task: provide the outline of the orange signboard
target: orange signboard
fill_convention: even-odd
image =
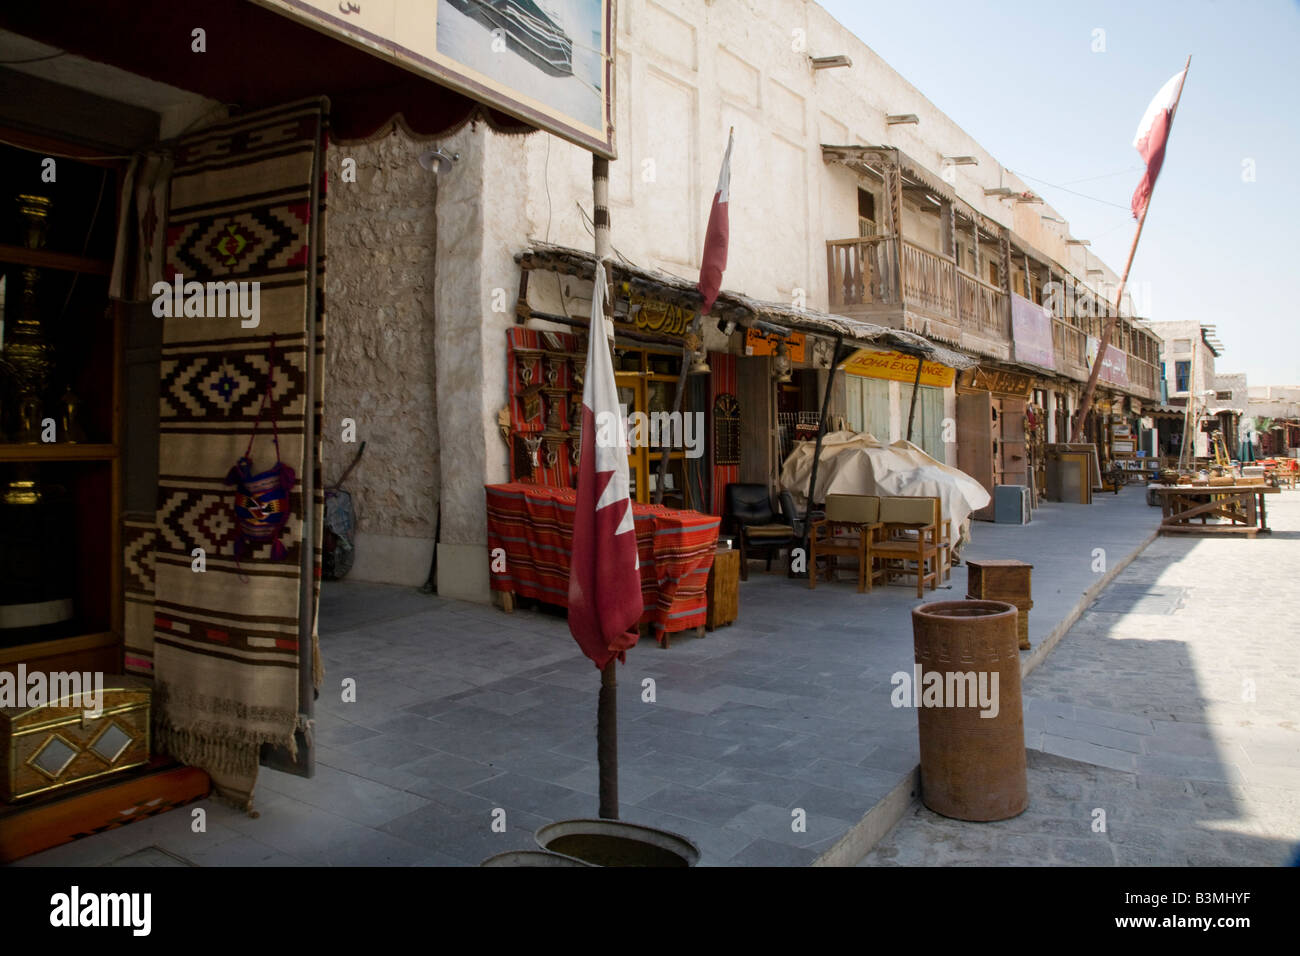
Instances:
[[[891,380],[911,383],[916,380],[917,357],[894,351],[879,351],[863,349],[856,352],[841,365],[846,373],[866,377]],[[922,385],[938,387],[949,387],[953,385],[955,370],[936,362],[923,361],[920,379]]]
[[[746,356],[764,356],[777,354],[777,348],[782,339],[778,336],[770,336],[757,329],[750,328],[746,330],[745,351]],[[805,334],[792,332],[786,340],[790,359],[795,364],[802,364],[805,360]]]

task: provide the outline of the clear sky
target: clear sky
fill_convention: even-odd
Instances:
[[[1044,197],[1118,274],[1122,269],[1136,226],[1127,208],[1143,166],[1131,140],[1148,102],[1192,54],[1192,63],[1130,280],[1148,283],[1151,319],[1215,323],[1226,350],[1216,364],[1217,372],[1246,372],[1249,385],[1300,384],[1300,21],[1299,0],[1141,0],[1085,2],[1054,0],[818,0],[834,16],[996,157]],[[1104,30],[1104,52],[1093,52],[1097,29]]]

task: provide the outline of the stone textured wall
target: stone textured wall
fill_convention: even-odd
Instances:
[[[363,457],[346,484],[354,499],[360,534],[433,540],[439,484],[439,438],[435,399],[435,323],[436,177],[417,165],[422,146],[399,133],[369,144],[330,147],[327,158],[329,174],[327,297],[327,361],[323,432],[324,477],[327,485],[338,480],[362,441],[369,442]],[[343,418],[355,419],[357,445],[340,441]],[[350,157],[356,160],[356,182],[343,182],[341,161]]]

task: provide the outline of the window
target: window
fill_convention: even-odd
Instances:
[[[847,416],[851,428],[856,432],[867,432],[886,444],[890,439],[889,416],[889,383],[884,380],[868,378],[850,374],[846,378]]]
[[[913,423],[912,442],[938,461],[946,462],[945,450],[942,438],[942,425],[944,406],[944,389],[927,386],[920,386],[916,404],[915,417]],[[900,437],[905,439],[912,397],[912,384],[900,384]]]
[[[860,188],[857,191],[858,203],[859,237],[875,236],[876,232],[876,223],[875,196],[866,190]]]
[[[1185,392],[1189,390],[1190,365],[1190,361],[1175,361],[1175,392]]]

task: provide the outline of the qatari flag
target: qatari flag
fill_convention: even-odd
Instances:
[[[625,427],[619,404],[604,315],[605,275],[603,263],[596,263],[582,409],[581,450],[569,580],[568,617],[570,631],[585,654],[600,668],[637,643],[636,625],[643,612],[639,563],[629,492],[628,454]]]
[[[702,297],[701,314],[708,314],[720,291],[722,276],[726,266],[729,240],[729,198],[730,160],[734,135],[734,126],[729,134],[728,145],[724,156],[707,226],[699,279],[697,287]]]
[[[1148,204],[1153,188],[1162,166],[1173,117],[1186,73],[1186,69],[1172,77],[1160,90],[1151,102],[1141,120],[1133,144],[1142,156],[1146,164],[1146,171],[1132,197],[1131,208],[1135,219],[1141,218]]]

